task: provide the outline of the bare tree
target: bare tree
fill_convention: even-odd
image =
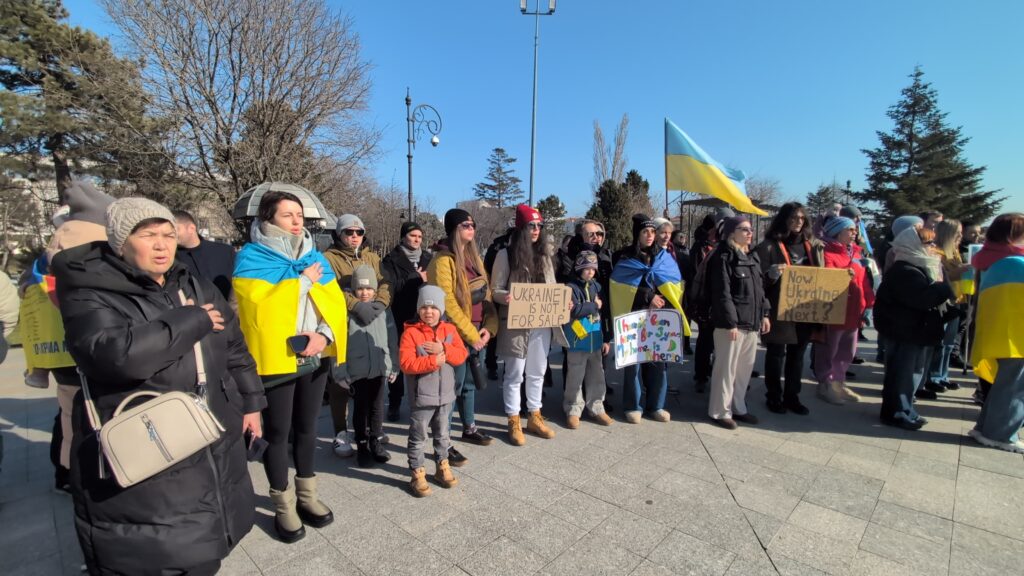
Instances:
[[[745,179],[745,187],[748,197],[758,206],[764,205],[777,206],[781,203],[782,194],[780,180],[771,177],[753,176]]]
[[[314,183],[337,177],[374,152],[380,133],[359,123],[359,113],[366,108],[369,89],[368,64],[361,59],[359,40],[346,16],[328,7],[324,0],[103,0],[103,5],[143,65],[144,82],[152,95],[155,114],[172,122],[165,151],[180,177],[189,185],[205,193],[214,192],[226,206],[253,184],[271,180],[286,180],[317,189]]]
[[[628,134],[629,114],[623,114],[614,137],[614,150],[608,146],[604,138],[602,129],[598,121],[594,120],[594,180],[592,184],[592,191],[596,193],[601,184],[607,180],[612,180],[616,182],[623,182],[627,160],[625,153],[625,147]]]

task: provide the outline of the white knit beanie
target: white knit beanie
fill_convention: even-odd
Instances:
[[[150,219],[158,219],[165,220],[173,225],[175,221],[173,214],[169,209],[158,203],[149,199],[140,197],[119,198],[106,208],[106,226],[108,242],[115,253],[119,256],[123,255],[123,247],[128,237],[140,222]]]

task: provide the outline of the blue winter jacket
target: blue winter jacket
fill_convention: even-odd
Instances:
[[[573,306],[570,316],[570,321],[562,327],[569,345],[567,349],[571,351],[582,352],[591,352],[600,351],[603,343],[600,312],[595,301],[599,295],[600,287],[597,281],[593,280],[585,282],[578,277],[567,283],[572,291],[572,298]],[[578,322],[585,332],[583,337],[579,336],[573,326]]]

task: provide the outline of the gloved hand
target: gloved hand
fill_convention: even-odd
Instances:
[[[365,326],[369,324],[385,310],[385,306],[379,302],[374,302],[370,303],[364,302],[359,302],[352,308],[352,313],[360,324]]]

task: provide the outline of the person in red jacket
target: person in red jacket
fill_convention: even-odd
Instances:
[[[818,396],[830,403],[840,405],[848,401],[858,402],[861,397],[846,386],[846,373],[856,353],[859,328],[863,325],[865,311],[874,304],[874,293],[864,267],[860,263],[860,248],[854,242],[856,235],[856,226],[853,220],[842,216],[832,216],[823,223],[823,234],[825,243],[824,260],[826,268],[848,269],[850,277],[844,324],[828,325],[825,342],[815,345],[814,370],[818,385]]]
[[[431,490],[425,479],[424,453],[428,424],[431,429],[437,467],[435,479],[442,487],[451,488],[458,483],[451,470],[448,459],[450,447],[450,416],[455,397],[455,367],[462,365],[468,357],[468,352],[454,324],[441,320],[445,310],[445,293],[438,287],[430,284],[420,287],[417,303],[419,320],[406,322],[399,346],[399,363],[405,378],[410,408],[410,424],[407,451],[411,474],[410,487],[413,494],[418,497],[430,495]]]

